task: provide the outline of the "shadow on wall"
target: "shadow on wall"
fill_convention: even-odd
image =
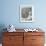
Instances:
[[[2,43],[2,36],[4,35],[1,33],[7,31],[5,30],[6,31],[2,30],[7,27],[3,24],[0,24],[0,43]]]

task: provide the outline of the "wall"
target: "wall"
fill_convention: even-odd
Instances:
[[[6,26],[10,24],[12,24],[17,28],[25,28],[34,27],[38,27],[40,24],[41,27],[45,27],[46,29],[46,20],[45,22],[46,18],[46,7],[45,3],[46,5],[46,0],[1,0],[1,10],[0,21],[0,25],[3,24]],[[21,23],[19,20],[19,6],[23,4],[29,4],[34,6],[34,11],[35,21],[31,23]]]

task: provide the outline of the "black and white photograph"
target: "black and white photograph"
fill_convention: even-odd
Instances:
[[[20,22],[32,22],[34,17],[34,7],[31,5],[20,5]]]

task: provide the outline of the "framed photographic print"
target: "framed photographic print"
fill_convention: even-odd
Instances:
[[[20,22],[33,22],[34,20],[34,7],[31,5],[20,5]]]

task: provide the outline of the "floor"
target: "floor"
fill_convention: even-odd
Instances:
[[[0,46],[2,46],[2,44],[0,44]],[[45,46],[46,46],[46,44],[44,45]]]

